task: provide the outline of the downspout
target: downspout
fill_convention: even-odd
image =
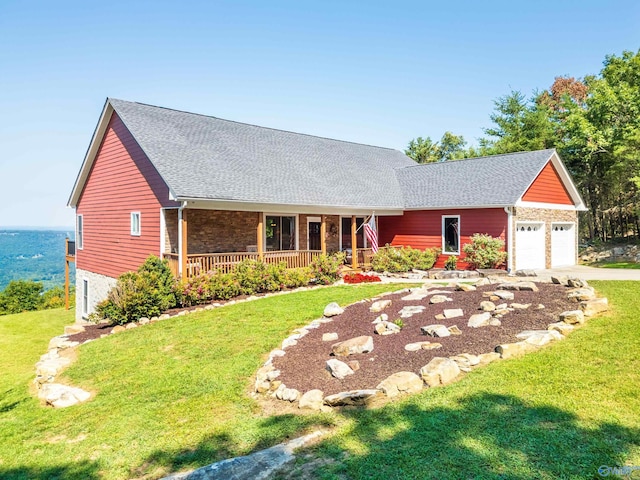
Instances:
[[[513,268],[513,250],[512,233],[513,235],[512,228],[512,223],[513,207],[504,207],[504,210],[508,217],[507,234],[507,270],[510,274]]]
[[[178,209],[178,256],[179,254],[178,263],[178,277],[181,278],[183,273],[182,270],[184,254],[183,249],[183,237],[182,233],[183,227],[183,209],[186,207],[187,203],[185,200]]]

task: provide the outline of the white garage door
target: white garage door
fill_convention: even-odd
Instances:
[[[552,228],[551,237],[552,267],[569,266],[576,264],[575,245],[575,225],[571,223],[553,223]]]
[[[516,223],[516,266],[516,270],[521,269],[545,269],[545,235],[543,223]]]

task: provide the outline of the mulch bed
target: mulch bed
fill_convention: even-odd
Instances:
[[[433,287],[439,290],[448,290],[447,295],[454,301],[437,304],[429,304],[430,295],[419,301],[404,301],[400,299],[408,293],[388,295],[381,298],[392,300],[392,305],[382,312],[389,316],[389,322],[399,318],[398,312],[406,305],[425,305],[425,311],[402,320],[404,325],[400,333],[382,336],[376,334],[372,321],[381,314],[368,311],[372,302],[358,303],[347,307],[342,315],[334,317],[334,321],[313,329],[294,346],[286,348],[286,356],[273,358],[273,366],[281,372],[278,378],[289,388],[294,388],[303,393],[313,389],[320,389],[327,395],[350,390],[375,388],[379,383],[391,374],[402,371],[410,371],[416,373],[434,357],[447,357],[463,353],[476,354],[492,352],[498,344],[520,341],[514,336],[524,330],[547,329],[548,324],[558,321],[558,315],[564,311],[576,309],[576,304],[566,298],[566,286],[540,283],[538,292],[515,291],[513,301],[498,301],[494,303],[531,303],[529,309],[512,311],[501,318],[502,325],[471,328],[466,325],[469,315],[480,313],[479,306],[485,292],[495,290],[495,286],[488,285],[471,292],[456,291],[452,288]],[[331,359],[331,346],[337,342],[364,335],[373,336],[374,350],[369,353],[338,357],[342,361],[358,360],[360,368],[355,373],[341,380],[334,378],[326,369],[326,361]],[[440,338],[434,338],[421,334],[421,327],[432,324],[457,325],[463,334]],[[404,349],[406,344],[421,341],[441,342],[442,348],[409,352]],[[465,316],[446,320],[435,320],[434,316],[452,308],[461,308]],[[322,334],[336,331],[339,340],[327,342],[322,342]],[[536,309],[538,304],[544,305],[545,309]]]

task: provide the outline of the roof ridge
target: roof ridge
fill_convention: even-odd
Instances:
[[[226,122],[268,130],[315,138],[356,145],[385,150],[395,151],[404,154],[403,152],[394,148],[374,145],[338,139],[305,133],[269,127],[243,122],[216,117],[212,115],[208,115],[177,109],[139,102],[131,101],[108,97],[109,102],[114,101],[140,105],[165,110],[213,119]]]
[[[455,162],[463,162],[473,160],[502,157],[509,156],[521,155],[547,151],[551,152],[555,151],[555,148],[551,148],[549,149],[544,149],[529,151],[523,151],[507,153],[481,156],[465,158],[461,159],[455,159],[440,161],[424,163],[418,163],[415,165],[411,165],[394,168],[398,170],[434,165],[443,164],[447,164]]]

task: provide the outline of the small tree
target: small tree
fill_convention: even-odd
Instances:
[[[502,239],[493,237],[487,234],[474,234],[471,238],[471,243],[463,245],[463,250],[466,255],[465,260],[473,269],[496,268],[506,262],[507,254],[504,250],[505,243]]]
[[[3,292],[0,292],[0,314],[9,314],[20,313],[26,311],[38,310],[42,305],[42,299],[43,283],[26,280],[15,280],[10,282]]]

